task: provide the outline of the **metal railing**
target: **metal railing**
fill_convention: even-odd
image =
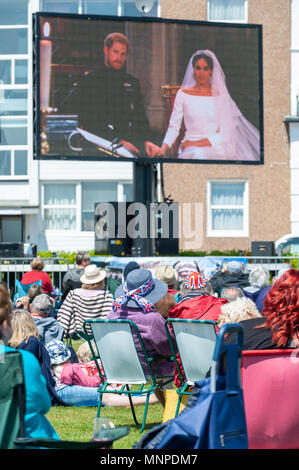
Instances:
[[[6,283],[12,295],[14,294],[15,290],[16,280],[20,281],[24,273],[31,270],[31,264],[32,258],[26,257],[18,257],[14,258],[0,258],[0,279]],[[43,258],[45,265],[43,272],[47,272],[51,279],[53,287],[55,287],[58,293],[62,292],[62,278],[69,269],[69,264],[66,259],[59,257],[50,257],[48,258]]]
[[[277,274],[280,269],[299,268],[299,256],[235,256],[209,256],[205,258],[211,258],[215,260],[219,259],[219,267],[224,262],[233,258],[244,262],[246,268],[249,272],[256,264],[261,265],[268,269],[273,276]],[[5,281],[12,294],[14,294],[15,289],[16,279],[20,281],[24,273],[31,270],[31,264],[32,258],[26,257],[21,258],[0,258],[0,280]],[[65,274],[74,265],[69,265],[68,261],[64,258],[60,257],[51,257],[47,258],[43,258],[45,265],[43,271],[49,273],[53,287],[57,288],[57,293],[62,292],[62,280]],[[121,278],[122,268],[109,267],[109,262],[103,264],[102,269],[106,269],[108,277],[117,284],[121,282]],[[204,258],[190,257],[177,257],[182,261],[198,260]],[[159,262],[159,257],[153,257],[153,263]],[[136,260],[138,263],[138,258],[131,258]],[[163,257],[161,259],[163,265]]]
[[[238,257],[222,256],[220,257],[224,262],[226,258],[231,259],[231,258],[243,260],[246,260],[246,267],[249,272],[256,265],[261,265],[270,271],[273,275],[277,274],[279,270],[284,269],[288,269],[293,267],[298,270],[299,266],[299,256],[242,256]]]

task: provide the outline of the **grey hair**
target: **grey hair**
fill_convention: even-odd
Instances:
[[[237,323],[244,320],[261,317],[261,315],[258,310],[255,303],[250,299],[246,297],[243,297],[227,303],[221,306],[221,313],[218,318],[217,326],[220,327],[227,323]]]
[[[262,266],[256,266],[250,271],[249,275],[249,279],[250,285],[259,287],[260,288],[264,287],[268,285],[269,285],[269,279],[270,277],[269,270]]]
[[[76,254],[76,263],[77,265],[81,265],[83,261],[90,261],[90,254],[86,252],[81,251]]]
[[[186,295],[190,293],[198,293],[198,295],[213,295],[213,290],[212,286],[210,282],[207,282],[205,286],[199,289],[188,289],[183,282],[180,289],[180,295],[182,296]]]
[[[220,297],[225,299],[231,302],[232,301],[237,300],[235,299],[244,297],[244,294],[241,288],[232,286],[230,287],[222,288]]]

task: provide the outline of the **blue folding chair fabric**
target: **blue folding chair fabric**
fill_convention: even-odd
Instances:
[[[42,286],[42,281],[40,280],[34,282],[29,284],[23,284],[18,280],[16,280],[16,284],[15,285],[16,291],[14,297],[14,301],[18,299],[19,298],[24,297],[28,295],[28,292],[31,286],[36,285]]]

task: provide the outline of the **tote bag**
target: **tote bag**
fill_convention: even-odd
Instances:
[[[240,362],[243,339],[243,327],[239,324],[230,324],[222,327],[219,331],[217,338],[210,377],[195,383],[195,388],[184,410],[174,419],[152,429],[148,435],[144,437],[135,448],[160,449],[248,449],[248,441],[243,396],[240,379]],[[224,335],[229,331],[237,332],[237,343],[228,345],[223,344]]]

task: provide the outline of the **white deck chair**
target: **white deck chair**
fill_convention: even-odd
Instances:
[[[101,378],[102,382],[98,390],[100,395],[97,413],[97,417],[99,417],[102,403],[102,395],[105,393],[124,394],[128,396],[134,420],[138,426],[131,395],[146,395],[146,400],[144,414],[140,432],[142,432],[145,424],[150,394],[160,387],[162,383],[158,383],[151,364],[159,357],[154,358],[148,357],[140,333],[136,324],[129,320],[107,320],[91,319],[84,322],[84,331],[91,331],[93,335],[89,335],[88,341]],[[139,354],[143,354],[150,372],[150,376],[147,376],[140,360]],[[122,384],[121,388],[118,390],[107,388],[113,384]],[[139,342],[142,352],[138,354],[136,347],[136,338]],[[129,385],[139,385],[137,389],[131,390]],[[100,359],[103,370],[102,372],[97,361]],[[92,346],[92,340],[94,341],[97,351]],[[172,378],[163,383],[168,383],[174,379]]]
[[[179,396],[175,416],[177,416],[182,398],[182,395],[189,395],[192,393],[186,391],[189,386],[193,386],[195,381],[203,380],[212,364],[212,359],[216,341],[216,337],[215,322],[206,320],[184,319],[176,319],[168,318],[165,323],[166,330],[180,379],[181,385],[177,390]],[[177,350],[169,333],[169,328],[173,329]],[[179,357],[183,370],[183,374],[178,361]],[[176,356],[176,350],[178,351]]]

